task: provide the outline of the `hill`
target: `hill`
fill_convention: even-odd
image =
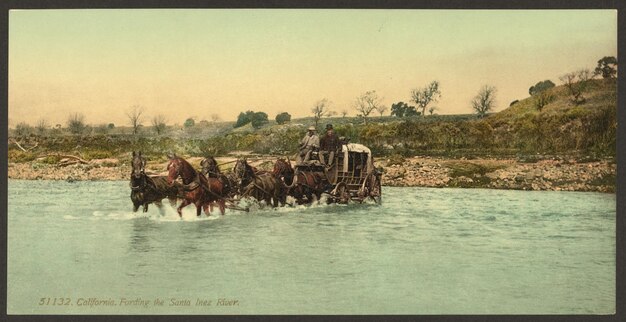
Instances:
[[[613,158],[616,153],[616,128],[617,84],[615,79],[591,80],[584,95],[586,99],[584,104],[573,104],[565,87],[559,86],[548,89],[546,94],[553,99],[541,109],[537,107],[537,97],[528,97],[519,101],[502,111],[480,119],[474,115],[437,115],[402,118],[388,116],[368,118],[366,123],[362,118],[350,117],[322,118],[317,127],[321,131],[326,123],[332,122],[339,135],[367,145],[379,156],[438,156],[458,158],[489,157],[548,158],[554,156],[568,156],[594,158]],[[190,156],[223,156],[234,151],[252,151],[259,154],[286,155],[295,153],[299,141],[310,125],[315,123],[313,118],[299,118],[281,126],[272,121],[257,129],[249,125],[239,128],[233,128],[234,122],[219,122],[188,128],[168,128],[164,134],[155,135],[144,129],[140,135],[123,134],[53,135],[38,136],[34,134],[11,137],[9,148],[9,160],[13,162],[30,161],[47,154],[58,153],[76,155],[86,160],[115,157],[124,157],[133,150],[140,150],[154,160],[164,159],[168,151]]]

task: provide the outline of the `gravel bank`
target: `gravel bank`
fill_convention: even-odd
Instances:
[[[383,167],[383,186],[455,187],[534,190],[615,192],[616,180],[616,164],[610,161],[578,162],[571,160],[543,160],[531,163],[525,163],[512,159],[490,159],[456,160],[426,157],[412,157],[404,160],[400,163],[379,158],[376,165]],[[103,159],[93,160],[86,164],[75,164],[64,166],[36,162],[8,163],[8,177],[12,179],[41,180],[64,180],[68,181],[85,180],[128,180],[130,172],[130,160]],[[276,157],[257,157],[249,163],[262,168],[269,168]],[[148,162],[147,170],[153,174],[164,174],[166,162]],[[200,157],[187,159],[195,166],[199,167]],[[233,162],[234,158],[217,158],[219,163]]]

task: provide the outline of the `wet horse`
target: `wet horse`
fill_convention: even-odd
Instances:
[[[233,197],[237,192],[236,180],[233,178],[222,173],[218,165],[216,160],[212,156],[208,156],[200,162],[201,168],[201,174],[209,178],[215,178],[221,181],[223,185],[223,194],[226,196]]]
[[[286,197],[285,190],[283,184],[275,177],[270,173],[263,171],[261,174],[261,171],[255,172],[255,168],[249,165],[246,159],[238,159],[233,170],[239,186],[242,198],[243,197],[251,196],[259,201],[264,201],[269,205],[277,208],[279,201],[281,205],[285,205]]]
[[[167,181],[167,177],[159,176],[149,177],[145,172],[146,161],[143,157],[140,152],[133,151],[131,164],[132,168],[130,179],[131,194],[130,197],[133,203],[133,211],[137,212],[140,206],[143,206],[143,212],[147,212],[149,204],[153,203],[161,210],[163,199],[167,198],[172,206],[175,207],[178,198],[182,198],[182,186],[176,182],[174,185],[169,185]]]
[[[203,175],[195,170],[187,161],[175,155],[168,155],[170,160],[167,166],[168,174],[167,180],[170,185],[174,184],[176,179],[179,177],[183,180],[183,201],[177,209],[179,216],[182,217],[182,209],[190,204],[196,205],[196,213],[199,217],[203,208],[206,215],[210,216],[209,206],[215,202],[218,204],[221,214],[224,215],[225,204],[223,192],[223,185],[217,178],[207,178]]]
[[[287,194],[295,198],[298,204],[310,203],[313,202],[313,196],[314,194],[318,201],[328,184],[324,174],[317,172],[295,172],[291,165],[290,161],[280,158],[274,164],[273,175],[283,181],[287,190]]]

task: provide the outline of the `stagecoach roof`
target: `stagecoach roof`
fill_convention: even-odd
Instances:
[[[342,152],[353,152],[366,153],[371,156],[371,150],[367,147],[361,144],[353,143],[349,143],[347,144],[342,146]]]

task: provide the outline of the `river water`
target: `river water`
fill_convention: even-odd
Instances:
[[[614,194],[567,192],[538,192],[477,189],[383,188],[383,205],[341,205],[252,209],[250,213],[227,211],[226,215],[196,218],[193,207],[186,207],[182,221],[168,204],[162,214],[152,205],[147,214],[132,212],[128,182],[68,182],[8,180],[8,314],[445,314],[606,314],[615,312],[615,230],[616,202]]]

